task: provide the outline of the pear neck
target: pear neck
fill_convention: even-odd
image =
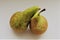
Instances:
[[[31,18],[34,18],[41,15],[39,14],[46,10],[47,9],[42,9],[40,12],[40,10]]]

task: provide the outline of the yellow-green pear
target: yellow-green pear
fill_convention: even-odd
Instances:
[[[10,21],[10,25],[11,27],[14,31],[22,33],[23,32],[27,29],[29,22],[30,21],[32,16],[39,10],[41,9],[37,6],[33,6],[33,7],[28,8],[25,10],[20,12],[16,12],[11,16]]]
[[[41,11],[36,13],[31,19],[30,28],[32,33],[39,35],[42,34],[47,30],[48,24],[47,19],[43,16],[39,14],[44,11],[46,10],[44,9],[42,10]]]

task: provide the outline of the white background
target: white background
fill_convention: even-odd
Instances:
[[[60,39],[60,24],[59,26],[60,22],[60,0],[0,0],[0,39]],[[21,11],[29,7],[33,6],[36,5],[42,8],[42,9],[45,8],[46,8],[46,11],[41,14],[41,15],[45,16],[48,22],[48,28],[46,32],[42,35],[41,36],[33,35],[33,34],[29,32],[25,32],[24,34],[20,34],[14,33],[12,29],[10,27],[9,22],[10,18],[12,15],[14,13],[18,11]]]

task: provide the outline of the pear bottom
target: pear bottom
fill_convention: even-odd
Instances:
[[[10,20],[9,24],[10,22],[10,26],[15,32],[20,33],[22,33],[26,31],[27,27],[23,25],[21,27],[20,22],[20,18],[22,18],[22,13],[21,12],[17,12],[15,13],[11,16]]]
[[[39,35],[43,34],[47,29],[48,28],[48,24],[47,20],[44,16],[40,15],[39,18],[40,19],[34,18],[31,20],[30,28],[32,33]]]

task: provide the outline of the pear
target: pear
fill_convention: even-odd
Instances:
[[[47,19],[43,16],[39,14],[44,11],[46,10],[44,9],[38,12],[36,12],[36,14],[31,18],[30,29],[32,33],[33,31],[33,33],[38,35],[42,34],[47,30],[48,24]]]
[[[20,32],[20,33],[24,32],[27,28],[32,16],[39,10],[41,9],[37,6],[33,6],[33,7],[28,8],[23,11],[20,11],[16,12],[11,16],[10,21],[10,25],[12,29],[16,32]]]

